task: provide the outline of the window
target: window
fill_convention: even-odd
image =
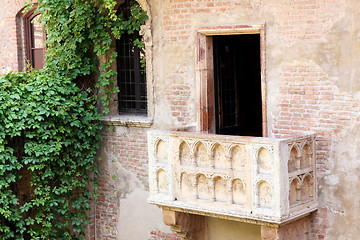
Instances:
[[[230,135],[234,135],[267,137],[266,98],[265,69],[265,45],[264,24],[255,24],[253,25],[206,26],[198,30],[197,36],[196,53],[197,85],[199,88],[199,106],[198,127],[199,131]]]
[[[34,13],[34,11],[30,11],[25,18],[26,44],[26,57],[28,61],[29,61],[33,68],[37,70],[42,68],[44,64],[44,53],[45,51],[44,46],[45,38],[45,34],[42,27],[40,23],[39,24],[40,13]]]
[[[147,87],[146,84],[145,57],[144,50],[133,45],[134,40],[139,38],[139,32],[135,32],[132,34],[124,33],[121,37],[121,39],[116,41],[116,49],[118,54],[117,61],[117,72],[118,74],[117,79],[119,90],[118,102],[119,112],[122,113],[134,113],[147,114],[147,95],[146,91]],[[118,14],[123,14],[125,19],[129,17],[130,13],[130,1],[127,0],[119,7]]]

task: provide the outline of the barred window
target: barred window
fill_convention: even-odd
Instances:
[[[139,32],[136,31],[132,34],[124,33],[116,43],[116,49],[118,54],[117,61],[117,71],[118,75],[117,79],[119,90],[120,90],[118,98],[119,103],[118,105],[120,113],[137,113],[146,114],[147,112],[146,74],[145,67],[145,57],[144,50],[133,45],[134,40],[139,38]],[[118,13],[122,13],[125,18],[128,18],[130,14],[130,1],[126,0],[119,8]]]

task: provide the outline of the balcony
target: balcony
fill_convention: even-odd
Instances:
[[[156,131],[148,131],[149,170],[150,196],[148,202],[157,205],[163,209],[248,222],[282,224],[307,215],[317,209],[317,196],[315,160],[315,135],[311,134],[284,139],[232,136],[174,131]]]

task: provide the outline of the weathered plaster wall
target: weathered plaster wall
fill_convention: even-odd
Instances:
[[[317,145],[317,154],[319,189],[319,201],[320,209],[312,218],[313,222],[311,239],[355,239],[360,235],[359,222],[356,216],[360,210],[359,205],[360,189],[357,183],[358,179],[359,160],[357,150],[359,144],[356,139],[358,138],[359,112],[359,74],[358,65],[360,60],[359,17],[359,1],[336,1],[339,5],[337,10],[332,10],[336,17],[317,40],[295,42],[278,50],[281,60],[280,80],[277,99],[280,103],[274,113],[273,123],[274,135],[289,134],[306,130],[311,130],[316,132],[318,136]],[[280,54],[285,52],[291,54]]]
[[[102,159],[99,164],[100,168],[99,188],[98,191],[101,196],[97,199],[96,206],[96,239],[150,239],[151,231],[159,231],[172,236],[169,229],[163,224],[161,210],[155,206],[151,205],[147,203],[148,194],[147,169],[147,151],[146,130],[140,127],[132,127],[116,126],[103,132],[103,142],[101,154]]]
[[[266,22],[266,72],[268,115],[268,135],[278,137],[309,131],[315,131],[317,135],[317,154],[320,208],[312,217],[312,231],[310,239],[355,239],[360,233],[357,214],[360,210],[359,201],[360,193],[357,170],[360,166],[359,157],[357,153],[358,144],[360,87],[359,81],[360,41],[359,0],[313,0],[279,1],[275,0],[239,1],[228,1],[152,0],[150,3],[153,15],[152,31],[153,35],[154,97],[155,111],[153,128],[164,129],[196,125],[196,115],[198,100],[196,94],[195,71],[195,28],[204,25],[238,24],[253,22]]]
[[[360,82],[360,4],[358,0],[212,0],[148,0],[149,6],[142,0],[142,5],[150,8],[152,17],[150,22],[152,38],[148,45],[152,52],[148,66],[152,66],[152,76],[148,79],[150,116],[155,118],[151,129],[167,129],[196,125],[198,100],[195,78],[195,28],[202,25],[238,24],[261,21],[266,23],[266,71],[269,136],[281,136],[310,130],[316,132],[317,138],[319,197],[320,210],[312,216],[311,239],[357,239],[360,234],[358,213],[360,209],[359,203],[360,193],[358,173],[360,169],[359,142],[360,129],[359,118]],[[168,228],[161,223],[161,210],[147,205],[147,159],[146,132],[148,128],[116,126],[114,133],[105,132],[101,166],[99,197],[96,204],[97,239],[172,239]],[[21,68],[21,28],[16,28],[16,17],[23,5],[23,0],[0,0],[3,12],[0,18],[0,75]],[[149,220],[147,216],[157,216]],[[130,235],[139,232],[138,236]]]
[[[242,237],[246,236],[246,240],[261,240],[261,228],[257,225],[238,222],[208,217],[207,219],[209,235],[209,240],[229,240],[242,239]]]

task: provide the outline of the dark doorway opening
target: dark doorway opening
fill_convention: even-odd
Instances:
[[[216,133],[219,134],[249,136],[262,136],[262,110],[261,87],[260,37],[260,34],[244,34],[240,35],[229,35],[213,36],[214,76],[215,100],[215,115]]]

